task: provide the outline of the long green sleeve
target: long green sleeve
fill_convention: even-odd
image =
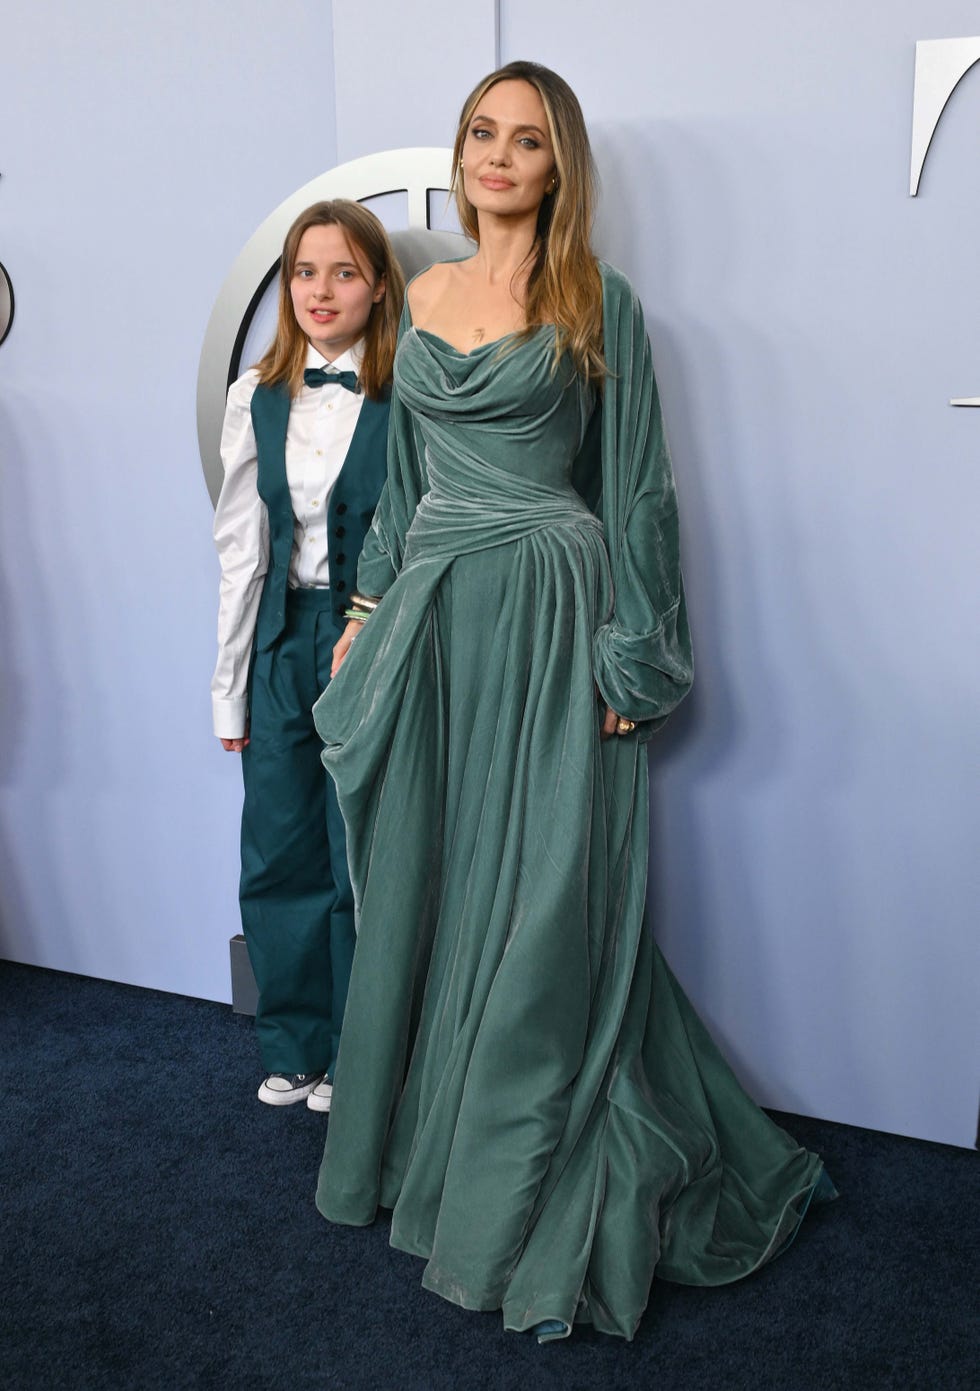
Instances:
[[[693,679],[692,651],[681,577],[675,490],[649,342],[639,301],[623,274],[603,264],[605,356],[609,370],[602,405],[602,493],[600,510],[613,578],[614,600],[612,617],[598,629],[594,641],[595,675],[604,699],[620,714],[647,725],[646,734],[658,727],[689,690]]]

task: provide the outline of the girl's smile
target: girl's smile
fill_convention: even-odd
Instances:
[[[375,280],[369,264],[338,224],[309,227],[300,240],[290,286],[293,308],[297,322],[308,339],[327,361],[332,361],[355,344],[364,334],[373,307],[385,296],[384,280]]]

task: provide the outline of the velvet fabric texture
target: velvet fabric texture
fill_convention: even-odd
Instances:
[[[564,362],[554,369],[554,333],[546,327],[465,353],[406,323],[396,360],[387,485],[358,569],[359,589],[384,596],[314,713],[347,826],[359,932],[316,1203],[329,1220],[364,1225],[381,1206],[393,1208],[391,1243],[426,1258],[423,1284],[466,1308],[502,1309],[506,1327],[561,1336],[577,1320],[632,1338],[656,1274],[686,1283],[719,1284],[748,1274],[787,1245],[822,1175],[822,1165],[754,1107],[719,1054],[662,960],[644,920],[649,840],[647,762],[642,743],[689,689],[692,661],[680,579],[674,492],[643,316],[626,280],[603,266],[605,348],[609,372],[600,405]],[[639,725],[635,734],[600,742],[596,684],[605,700]]]

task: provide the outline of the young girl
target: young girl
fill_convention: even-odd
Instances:
[[[282,255],[277,331],[271,349],[229,391],[221,448],[225,473],[213,530],[221,564],[217,664],[212,683],[214,730],[225,750],[242,754],[245,793],[242,824],[240,900],[244,933],[258,989],[256,1024],[266,1077],[257,1094],[267,1104],[286,1105],[305,1099],[312,1110],[327,1111],[354,949],[353,903],[343,825],[310,711],[329,677],[332,649],[343,629],[358,556],[385,478],[390,379],[405,282],[377,217],[353,201],[316,203],[299,216],[287,234]]]

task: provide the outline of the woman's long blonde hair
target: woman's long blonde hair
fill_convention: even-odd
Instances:
[[[291,287],[301,236],[312,227],[336,224],[345,234],[351,256],[366,274],[369,269],[377,282],[383,277],[386,293],[372,308],[365,331],[365,352],[358,376],[366,396],[377,400],[390,382],[404,294],[404,279],[384,228],[373,213],[353,200],[339,199],[319,202],[306,209],[292,224],[285,239],[279,275],[279,296],[276,334],[272,345],[256,365],[261,383],[268,385],[285,383],[292,397],[302,388],[308,341],[296,319],[291,296]]]
[[[577,371],[588,380],[601,380],[606,372],[603,351],[601,276],[590,241],[596,197],[596,171],[582,111],[574,92],[560,76],[540,64],[516,60],[490,74],[475,87],[462,109],[453,152],[454,190],[460,223],[466,235],[479,242],[477,211],[467,198],[459,171],[463,145],[472,118],[488,90],[503,80],[525,81],[537,90],[545,109],[556,162],[557,180],[553,193],[545,196],[538,214],[537,236],[526,286],[525,314],[528,331],[541,324],[556,324],[556,353],[568,352]]]

